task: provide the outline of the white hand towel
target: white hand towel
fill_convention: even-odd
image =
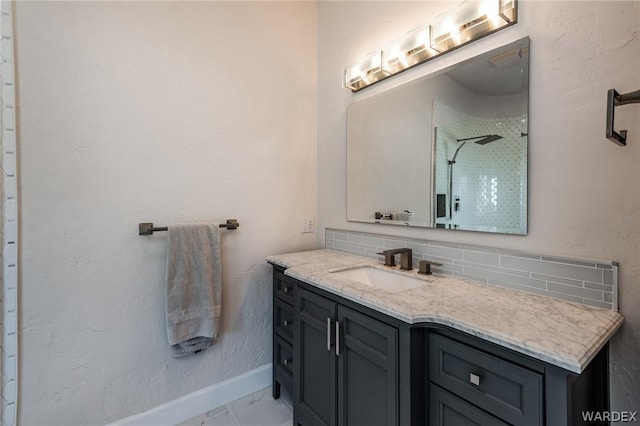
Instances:
[[[218,335],[220,328],[221,304],[221,284],[220,237],[219,225],[214,223],[194,223],[169,226],[166,274],[166,316],[168,340],[174,357],[180,357],[198,352],[211,346]]]

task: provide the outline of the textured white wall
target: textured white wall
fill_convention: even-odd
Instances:
[[[101,424],[120,419],[271,362],[271,271],[263,259],[270,254],[316,247],[314,234],[299,234],[301,217],[316,215],[316,5],[308,2],[16,2],[19,156],[21,203],[21,332],[20,422],[26,425]],[[236,217],[242,225],[237,231],[223,231],[223,336],[213,347],[191,358],[172,359],[165,332],[163,284],[167,233],[138,237],[137,222],[152,221],[159,226],[194,220],[223,220]]]
[[[620,262],[620,309],[627,322],[612,341],[611,361],[612,409],[617,410],[637,410],[640,405],[640,363],[636,355],[640,352],[640,190],[640,107],[636,104],[616,110],[617,127],[629,129],[628,147],[621,148],[604,138],[606,89],[615,88],[625,93],[640,88],[640,3],[636,1],[579,2],[575,1],[524,1],[519,2],[519,21],[516,25],[354,94],[340,87],[342,68],[423,22],[427,22],[451,6],[450,2],[320,2],[318,8],[318,162],[319,230],[326,227],[518,249],[571,257],[611,259]],[[531,37],[529,197],[529,233],[526,237],[397,227],[347,222],[345,218],[346,110],[348,104],[527,35]]]

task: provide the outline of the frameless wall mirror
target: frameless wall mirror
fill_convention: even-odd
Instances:
[[[529,59],[529,38],[525,38],[482,54],[441,71],[354,103],[348,107],[347,167],[347,220],[360,222],[516,234],[527,234],[528,79]]]

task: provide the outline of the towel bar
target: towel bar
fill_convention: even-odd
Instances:
[[[606,136],[608,139],[621,146],[625,146],[627,138],[627,130],[621,130],[618,132],[614,130],[614,113],[615,107],[636,103],[640,103],[640,90],[624,94],[620,94],[614,89],[610,89],[607,94],[607,109]]]
[[[139,235],[151,235],[157,231],[167,231],[169,227],[154,227],[152,223],[139,223]],[[229,230],[233,230],[237,229],[240,225],[236,219],[228,219],[225,224],[220,224],[219,227],[221,228],[225,228]]]

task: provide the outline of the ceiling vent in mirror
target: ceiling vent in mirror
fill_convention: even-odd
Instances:
[[[386,46],[382,50],[371,54],[344,70],[344,87],[355,92],[395,74],[432,59],[447,52],[514,24],[517,22],[517,7],[516,0],[466,0],[455,8],[436,18],[433,22],[417,27]]]

